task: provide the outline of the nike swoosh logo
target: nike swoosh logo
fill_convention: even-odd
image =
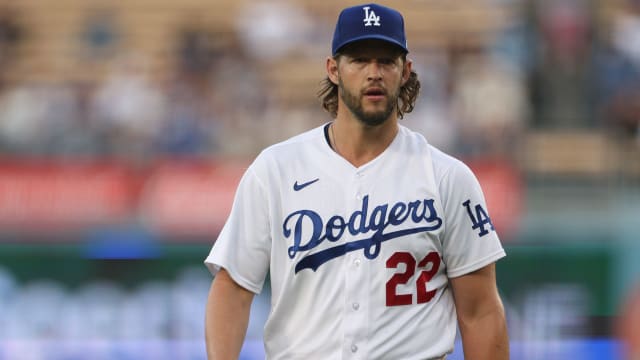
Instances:
[[[294,191],[299,191],[308,186],[318,181],[320,179],[318,178],[313,180],[300,184],[296,181],[293,186]]]

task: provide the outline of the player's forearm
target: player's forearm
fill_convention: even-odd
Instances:
[[[213,282],[210,290],[206,308],[205,323],[205,334],[208,360],[217,360],[238,359],[244,340],[248,324],[251,303],[253,298],[253,294],[235,284],[223,269],[216,277]]]
[[[509,343],[506,322],[503,307],[499,304],[491,311],[481,315],[468,319],[459,319],[459,326],[461,334],[464,354],[466,360],[509,360]]]

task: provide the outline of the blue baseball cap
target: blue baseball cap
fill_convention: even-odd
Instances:
[[[342,47],[353,42],[368,39],[377,39],[386,41],[398,46],[405,52],[408,52],[406,37],[404,27],[404,20],[400,12],[391,8],[372,3],[370,4],[360,5],[346,8],[341,11],[336,24],[332,45],[332,53],[334,57]]]

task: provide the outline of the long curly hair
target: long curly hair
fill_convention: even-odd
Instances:
[[[420,83],[416,72],[412,70],[408,80],[400,89],[397,106],[396,107],[398,117],[402,119],[405,113],[409,113],[414,109],[416,100],[420,90]],[[317,94],[322,103],[322,107],[334,118],[336,118],[338,109],[338,102],[339,92],[338,85],[333,83],[328,76],[320,82],[320,88]],[[337,58],[341,55],[337,54],[335,58]],[[403,62],[405,62],[407,58],[403,58]]]

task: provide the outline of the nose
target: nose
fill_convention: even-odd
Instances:
[[[381,64],[377,61],[376,60],[372,60],[368,65],[367,70],[368,80],[373,81],[378,81],[382,79],[382,68]]]

